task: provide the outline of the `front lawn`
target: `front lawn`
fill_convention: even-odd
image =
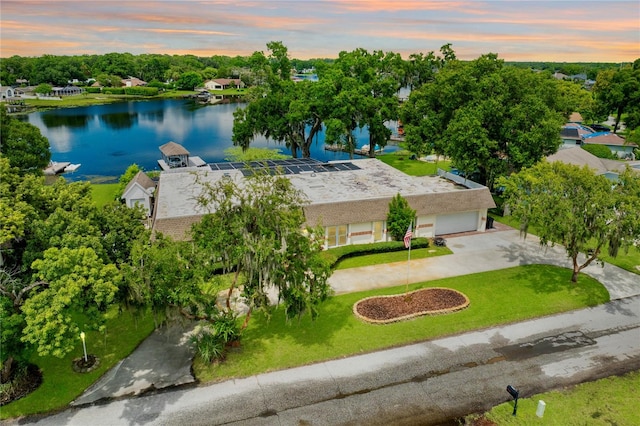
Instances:
[[[42,370],[43,381],[39,388],[25,397],[2,407],[0,411],[0,418],[4,419],[14,417],[47,412],[64,408],[110,369],[127,356],[154,330],[153,316],[149,313],[138,318],[134,317],[130,312],[122,312],[107,322],[107,334],[86,330],[87,353],[96,355],[100,361],[99,367],[89,373],[75,373],[72,368],[72,360],[83,355],[82,343],[79,337],[75,350],[62,359],[51,356],[43,357],[33,355],[30,361],[38,366]],[[118,313],[116,308],[114,314]]]
[[[336,269],[347,269],[351,268],[405,261],[409,259],[409,252],[405,248],[404,250],[391,252],[363,255],[340,260],[336,266]],[[452,252],[449,248],[445,247],[431,246],[430,247],[411,250],[410,259],[416,260],[431,257],[451,254]]]
[[[605,303],[609,300],[608,292],[599,282],[581,274],[578,285],[571,284],[567,278],[567,270],[549,265],[529,265],[501,270],[412,284],[408,290],[430,287],[446,287],[455,289],[467,295],[471,301],[470,308],[450,315],[420,317],[413,320],[384,325],[373,325],[362,322],[353,315],[352,306],[360,299],[371,296],[404,293],[406,286],[346,294],[333,297],[320,306],[318,320],[312,321],[307,316],[288,325],[281,309],[275,310],[270,321],[261,313],[254,314],[244,334],[240,351],[230,353],[224,363],[217,365],[205,365],[197,358],[194,364],[194,374],[202,382],[220,381],[235,377],[244,377],[256,374],[418,342],[467,331],[534,318]]]

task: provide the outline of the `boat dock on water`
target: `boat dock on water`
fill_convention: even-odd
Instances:
[[[44,175],[51,176],[60,174],[66,172],[72,172],[78,169],[82,164],[73,164],[69,162],[59,162],[51,161],[47,167],[43,171]]]
[[[341,152],[339,151],[346,152],[350,152],[344,146],[335,144],[325,144],[324,149],[328,151]],[[353,149],[353,154],[364,156],[369,156],[369,145],[365,145],[360,148]],[[381,148],[376,145],[375,154],[379,154],[383,153],[383,148]]]

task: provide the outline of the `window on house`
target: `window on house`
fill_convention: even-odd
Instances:
[[[328,247],[333,247],[347,244],[347,225],[342,225],[338,226],[333,226],[327,227],[327,243]]]
[[[378,221],[373,223],[373,232],[374,242],[382,241],[383,240],[383,236],[384,222],[380,221]]]

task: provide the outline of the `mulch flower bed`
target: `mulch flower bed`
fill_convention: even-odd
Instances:
[[[382,324],[405,320],[425,315],[433,315],[444,314],[458,311],[467,308],[470,302],[466,295],[454,289],[434,287],[416,290],[412,292],[396,295],[374,296],[363,299],[355,303],[353,310],[355,315],[366,322]]]
[[[42,374],[38,367],[30,363],[25,369],[15,373],[17,376],[12,378],[10,385],[3,385],[3,392],[0,393],[0,407],[19,399],[27,395],[37,389],[42,382]]]

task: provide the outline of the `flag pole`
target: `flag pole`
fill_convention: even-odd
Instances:
[[[405,246],[408,245],[408,259],[407,264],[406,285],[406,291],[404,292],[408,293],[409,275],[410,270],[411,248],[412,230],[413,220],[410,224],[406,234],[405,235]]]

